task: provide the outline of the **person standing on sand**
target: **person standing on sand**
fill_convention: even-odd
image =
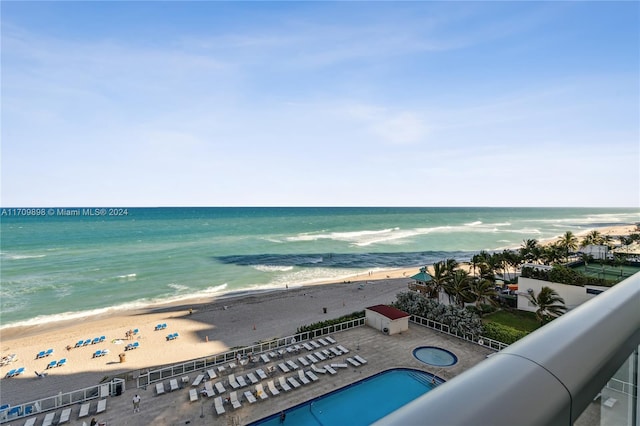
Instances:
[[[138,412],[140,411],[139,407],[141,399],[139,395],[137,393],[133,398],[133,413]]]

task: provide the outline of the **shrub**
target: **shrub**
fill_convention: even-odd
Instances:
[[[482,336],[507,344],[511,344],[522,338],[530,333],[523,331],[501,324],[494,322],[487,322],[483,324],[483,329]]]
[[[324,328],[329,326],[356,319],[365,317],[365,310],[359,311],[346,315],[336,318],[318,322],[308,325],[302,326],[297,328],[296,334],[302,333]]]

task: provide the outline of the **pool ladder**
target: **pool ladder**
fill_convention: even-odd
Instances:
[[[421,374],[410,372],[409,375],[417,381],[421,383],[430,388],[432,388],[441,384],[441,380],[438,379],[434,374],[430,373],[428,373],[430,377],[426,377],[422,374]],[[432,376],[434,381],[432,383]]]

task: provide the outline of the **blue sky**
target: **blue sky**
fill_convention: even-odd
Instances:
[[[19,2],[2,2],[2,86],[1,205],[6,206],[636,206],[640,206],[640,3],[634,2]]]

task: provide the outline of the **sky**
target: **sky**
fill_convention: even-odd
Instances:
[[[1,205],[5,207],[62,206],[525,206],[640,207],[640,2],[1,2]]]

